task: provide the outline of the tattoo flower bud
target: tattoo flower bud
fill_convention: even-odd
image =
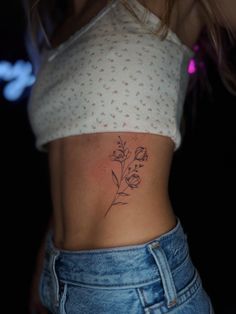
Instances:
[[[117,149],[113,151],[112,155],[109,156],[112,161],[118,161],[120,164],[120,175],[117,175],[117,171],[112,170],[112,180],[116,187],[116,192],[113,199],[104,216],[105,217],[113,206],[124,205],[129,204],[123,200],[126,197],[130,195],[125,192],[128,188],[133,189],[138,187],[141,182],[141,178],[137,173],[140,167],[145,166],[140,162],[148,160],[148,156],[146,148],[141,146],[136,148],[134,154],[134,158],[130,158],[131,152],[126,146],[126,141],[123,141],[119,135],[117,143],[118,146]],[[126,162],[127,159],[131,159],[127,163]]]
[[[140,161],[146,161],[148,157],[146,148],[142,147],[138,147],[135,151],[135,158],[133,159]]]
[[[136,174],[132,174],[131,176],[125,178],[126,182],[130,188],[137,188],[141,181],[141,180],[140,176]]]
[[[113,154],[111,156],[112,161],[124,162],[125,160],[129,158],[130,154],[130,151],[127,149],[124,150],[118,149],[114,151],[113,150]]]

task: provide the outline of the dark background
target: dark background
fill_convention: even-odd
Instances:
[[[177,215],[179,216],[188,235],[192,257],[201,275],[205,287],[213,302],[217,314],[232,314],[236,312],[235,287],[235,260],[234,256],[235,244],[235,227],[234,212],[236,208],[235,199],[236,157],[235,153],[236,133],[235,127],[236,107],[236,98],[229,94],[220,80],[215,66],[211,59],[206,56],[205,61],[210,82],[213,88],[212,98],[205,91],[197,96],[197,108],[193,119],[191,107],[193,100],[191,94],[187,97],[185,105],[186,128],[181,147],[175,154],[170,179],[170,196]],[[37,251],[51,208],[47,162],[47,155],[36,151],[34,144],[34,138],[27,117],[27,90],[18,102],[9,102],[3,99],[2,92],[5,82],[0,81],[0,134],[1,160],[0,164],[1,182],[1,257],[4,282],[2,286],[4,290],[3,302],[7,308],[5,312],[28,314],[27,308],[29,284]],[[0,60],[7,60],[13,63],[19,59],[28,60],[24,42],[24,31],[25,23],[23,11],[20,5],[20,1],[6,1],[0,12],[0,33],[1,39]],[[235,46],[230,54],[235,57]],[[236,64],[234,59],[234,71]]]

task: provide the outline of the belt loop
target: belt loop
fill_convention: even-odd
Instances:
[[[167,307],[170,308],[176,305],[177,303],[177,294],[174,283],[170,268],[166,257],[165,253],[161,247],[159,242],[156,241],[148,245],[148,247],[156,262],[162,282],[165,296],[167,301]]]

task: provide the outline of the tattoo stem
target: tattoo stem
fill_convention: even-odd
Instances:
[[[124,177],[126,172],[129,167],[133,162],[135,160],[132,160],[127,166],[121,176],[121,180],[123,180]]]
[[[118,189],[116,193],[116,195],[113,200],[111,204],[107,210],[104,216],[105,217],[108,213],[111,208],[114,204],[114,203],[117,199],[119,196],[119,195],[117,194],[122,193],[130,186],[127,185],[120,193],[119,190],[120,186]]]

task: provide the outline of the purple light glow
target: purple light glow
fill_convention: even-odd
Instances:
[[[191,59],[189,63],[188,69],[188,73],[191,74],[192,74],[196,73],[197,69],[196,63],[194,59]]]

